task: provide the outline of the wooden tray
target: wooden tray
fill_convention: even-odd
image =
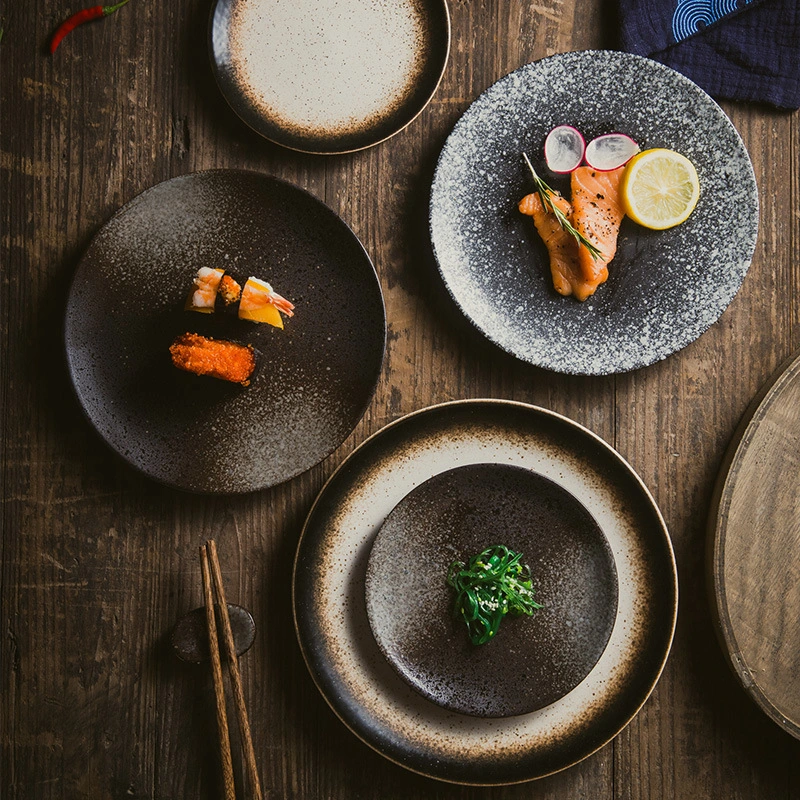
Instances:
[[[729,447],[716,486],[709,521],[709,545],[708,564],[718,632],[736,676],[760,707],[787,732],[800,739],[800,356],[796,355],[777,372],[749,407]]]

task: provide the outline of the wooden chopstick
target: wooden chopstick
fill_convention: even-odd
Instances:
[[[222,766],[224,788],[226,800],[235,800],[235,787],[223,680],[212,589],[207,549],[204,544],[200,549],[203,585],[211,662],[216,704],[216,713],[219,736],[219,749]]]
[[[223,640],[228,661],[231,681],[240,733],[244,748],[246,768],[250,779],[253,800],[262,800],[262,794],[248,716],[237,657],[218,557],[214,540],[209,540],[206,545],[222,624]]]

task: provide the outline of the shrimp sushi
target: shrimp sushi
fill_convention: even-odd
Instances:
[[[239,318],[255,322],[266,323],[282,329],[284,327],[281,313],[289,317],[293,316],[294,304],[275,292],[267,282],[254,277],[249,277],[243,288],[239,305]]]
[[[219,288],[224,275],[225,270],[216,268],[200,267],[194,279],[194,283],[185,305],[186,310],[196,311],[202,313],[213,313]]]

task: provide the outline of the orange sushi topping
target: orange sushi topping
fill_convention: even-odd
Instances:
[[[177,337],[169,348],[173,365],[179,369],[201,375],[213,377],[247,386],[255,366],[255,355],[252,347],[228,341],[218,340],[193,333],[186,333]]]

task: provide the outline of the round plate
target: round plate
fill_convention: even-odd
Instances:
[[[429,102],[442,77],[449,51],[450,27],[446,0],[398,0],[372,3],[361,0],[217,0],[210,21],[210,51],[213,70],[219,87],[234,111],[254,130],[270,140],[291,149],[316,153],[343,153],[368,147],[388,138],[406,127]]]
[[[588,510],[561,486],[533,471],[510,465],[489,463],[464,466],[437,474],[406,495],[389,514],[373,544],[366,576],[367,616],[379,647],[398,673],[427,698],[453,711],[480,716],[499,717],[525,714],[551,704],[577,686],[597,663],[610,637],[617,609],[617,579],[612,552],[601,529]],[[454,614],[454,591],[445,581],[453,561],[467,562],[472,556],[500,543],[519,553],[530,569],[536,601],[544,606],[529,617],[505,617],[494,639],[481,646],[471,644],[464,621]]]
[[[383,362],[385,322],[382,294],[372,263],[355,235],[329,208],[308,193],[282,181],[256,173],[220,170],[193,174],[157,184],[124,206],[97,234],[78,265],[66,306],[65,337],[68,365],[75,390],[88,419],[108,444],[137,469],[170,486],[200,492],[238,493],[269,487],[303,472],[326,457],[349,435],[370,402]],[[283,330],[218,314],[203,314],[182,310],[196,272],[200,266],[225,267],[235,276],[264,278],[297,306]],[[183,372],[172,367],[168,349],[175,336],[187,331],[252,344],[258,353],[258,366],[248,387]]]
[[[758,231],[758,197],[753,170],[740,136],[719,106],[687,78],[656,62],[621,52],[589,51],[556,55],[520,68],[493,85],[472,104],[453,130],[441,153],[432,186],[430,227],[434,253],[446,286],[460,309],[490,340],[522,360],[554,371],[577,374],[611,374],[655,363],[692,342],[719,318],[738,290],[749,267]],[[587,139],[616,130],[632,136],[642,148],[665,147],[685,154],[697,168],[701,190],[699,203],[686,223],[666,231],[649,231],[623,219],[617,255],[609,265],[609,279],[584,303],[557,294],[552,287],[547,252],[530,218],[518,213],[517,203],[535,188],[521,154],[527,153],[542,177],[569,197],[569,178],[548,174],[543,159],[543,142],[548,132],[561,123],[577,127]]]
[[[709,567],[714,593],[717,628],[731,667],[746,691],[775,722],[796,738],[800,738],[800,560],[796,556],[800,543],[800,504],[798,500],[798,454],[800,450],[800,357],[796,356],[777,372],[750,406],[731,443],[716,487],[709,524]]]
[[[451,782],[480,785],[512,783],[540,777],[572,765],[608,742],[630,721],[647,698],[661,672],[672,641],[678,603],[674,557],[664,522],[648,490],[620,455],[588,430],[550,411],[509,401],[473,400],[445,404],[416,412],[382,429],[353,452],[328,481],[309,514],[298,546],[293,579],[293,600],[298,639],[310,672],[326,701],[353,732],[382,755],[413,771]],[[458,466],[486,463],[515,465],[537,473],[561,486],[592,514],[611,548],[618,577],[618,606],[611,637],[598,663],[578,686],[556,702],[531,714],[505,718],[481,718],[455,713],[430,702],[401,679],[382,654],[372,634],[366,612],[365,575],[371,545],[389,513],[408,493],[434,476]]]

